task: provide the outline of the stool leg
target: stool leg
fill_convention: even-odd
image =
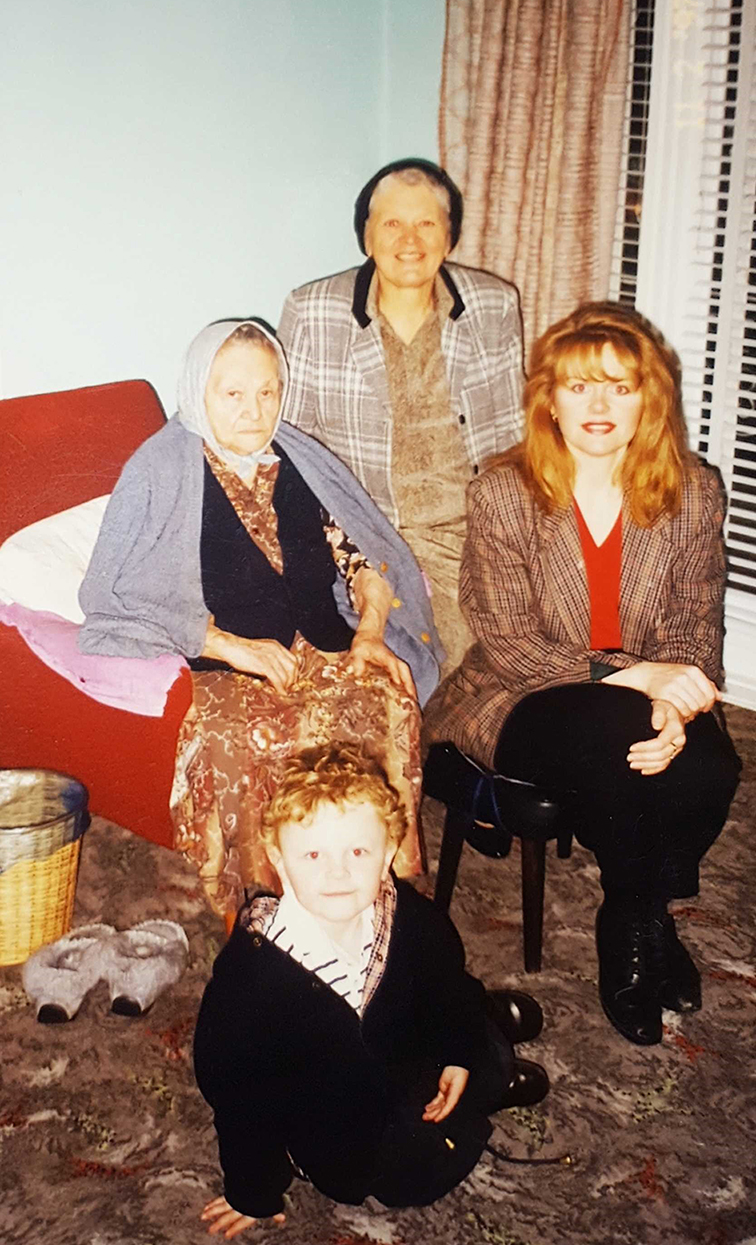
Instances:
[[[568,828],[560,831],[557,837],[557,854],[559,858],[564,859],[570,858],[572,845],[572,831]]]
[[[448,911],[455,885],[458,867],[465,836],[466,819],[464,815],[449,808],[446,814],[433,902],[444,911]]]
[[[541,968],[545,865],[545,842],[522,838],[521,843],[523,938],[524,964],[525,972],[539,972]]]

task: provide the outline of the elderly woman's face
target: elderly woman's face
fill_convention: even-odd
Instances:
[[[408,185],[399,181],[392,181],[374,194],[365,231],[366,253],[373,258],[382,282],[396,288],[419,288],[433,281],[450,248],[449,222],[447,214],[433,191],[425,184]]]
[[[275,431],[281,400],[281,388],[277,357],[273,351],[250,343],[238,342],[220,350],[214,359],[205,391],[205,405],[212,432],[220,445],[241,456],[266,449]]]

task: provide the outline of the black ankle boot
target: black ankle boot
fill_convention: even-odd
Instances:
[[[677,1012],[695,1011],[701,1009],[702,1003],[700,974],[688,951],[678,938],[673,917],[667,913],[663,921],[663,960],[662,979],[660,989],[660,1001],[662,1007]]]
[[[660,996],[662,927],[661,921],[625,906],[604,903],[597,913],[596,932],[599,967],[599,995],[604,1010],[611,1023],[623,1037],[637,1044],[649,1045],[661,1042],[662,1026]]]

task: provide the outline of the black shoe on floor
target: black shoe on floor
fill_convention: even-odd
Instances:
[[[487,990],[486,1005],[489,1017],[512,1045],[533,1040],[540,1034],[543,1026],[543,1012],[537,1001],[525,992],[503,990]]]
[[[548,1076],[543,1066],[528,1060],[515,1059],[512,1078],[501,1100],[496,1104],[491,1113],[509,1108],[532,1106],[543,1100],[549,1092],[550,1085]]]
[[[663,920],[663,934],[664,964],[660,989],[660,1001],[662,1007],[677,1012],[698,1011],[702,1006],[701,983],[700,974],[688,951],[677,936],[674,919],[669,913]]]
[[[661,950],[662,936],[661,921],[646,920],[624,908],[608,908],[604,903],[597,912],[596,933],[599,968],[599,996],[606,1015],[617,1031],[628,1040],[641,1046],[659,1043],[662,1037],[662,1023],[659,990],[661,974]]]

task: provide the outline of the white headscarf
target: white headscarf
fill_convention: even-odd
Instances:
[[[197,335],[188,347],[177,389],[178,418],[186,429],[199,435],[218,457],[240,475],[244,475],[256,463],[274,460],[276,456],[266,448],[242,456],[220,445],[212,431],[205,404],[205,391],[214,360],[222,345],[242,325],[251,324],[269,340],[278,358],[281,383],[281,400],[277,422],[271,436],[273,441],[280,424],[288,380],[288,367],[282,347],[272,332],[256,320],[226,320],[210,324]]]

